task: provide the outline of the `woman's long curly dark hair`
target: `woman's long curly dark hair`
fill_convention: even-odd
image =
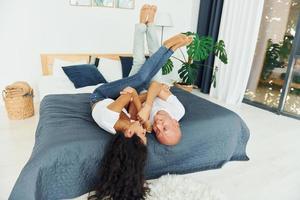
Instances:
[[[134,134],[131,138],[126,138],[123,133],[117,133],[112,140],[111,144],[109,145],[101,163],[100,174],[100,181],[96,189],[96,194],[89,197],[89,199],[96,199],[100,200],[104,199],[123,200],[144,200],[149,192],[144,176],[144,169],[147,157],[147,147],[138,136]]]

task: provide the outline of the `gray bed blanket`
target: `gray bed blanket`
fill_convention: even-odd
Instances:
[[[40,107],[40,117],[36,132],[35,143],[31,157],[21,172],[10,195],[9,200],[51,200],[71,198],[81,195],[93,189],[98,180],[97,174],[104,151],[105,146],[112,136],[97,126],[91,116],[88,94],[66,94],[62,95],[49,95],[44,98]],[[229,160],[248,160],[245,150],[249,135],[249,130],[243,121],[238,115],[231,111],[192,94],[173,87],[172,91],[184,105],[186,113],[180,122],[183,134],[181,142],[175,146],[165,146],[158,143],[152,134],[148,134],[148,158],[145,171],[147,179],[156,178],[167,173],[181,174],[204,170],[219,168]]]

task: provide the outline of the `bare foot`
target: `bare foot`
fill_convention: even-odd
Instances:
[[[144,4],[141,9],[140,12],[140,23],[146,24],[148,19],[148,12],[149,8],[150,8],[152,7],[148,4]]]
[[[148,18],[147,24],[148,23],[154,23],[154,20],[157,9],[157,6],[153,5],[149,8],[148,13],[149,13]]]
[[[138,112],[137,117],[140,122],[140,123],[144,124],[145,122],[149,120],[149,118],[151,110],[151,106],[147,104],[144,104],[140,111]]]
[[[183,34],[178,34],[174,36],[164,42],[163,45],[168,48],[172,48],[171,47],[183,42],[184,41],[185,41],[186,36]]]
[[[191,36],[187,36],[180,42],[179,42],[170,48],[174,51],[176,51],[178,48],[189,45],[193,41],[193,37]]]
[[[190,45],[193,41],[194,37],[193,39],[193,36],[187,36],[187,43],[185,44],[186,46]]]

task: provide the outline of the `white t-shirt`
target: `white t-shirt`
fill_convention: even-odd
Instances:
[[[119,119],[120,113],[113,111],[107,108],[110,104],[114,102],[115,100],[108,98],[106,99],[105,99],[96,103],[92,111],[92,116],[94,120],[100,127],[108,132],[113,133],[111,134],[116,134],[116,129],[115,131],[114,126]],[[122,110],[129,118],[130,116],[125,108],[123,108]]]
[[[152,125],[154,121],[154,117],[158,111],[163,110],[167,112],[170,116],[178,121],[184,116],[185,112],[185,108],[177,98],[176,96],[172,95],[170,95],[167,100],[162,100],[161,98],[157,97],[155,99],[153,103],[153,106],[151,110],[150,117],[150,121]]]
[[[114,128],[114,126],[118,120],[120,115],[120,113],[118,113],[107,108],[107,106],[113,102],[115,101],[112,99],[108,98],[103,100],[96,103],[92,111],[92,116],[95,122],[103,129],[110,133],[115,134],[116,132]],[[176,96],[172,95],[171,95],[166,99],[168,100],[162,100],[161,98],[157,97],[154,99],[153,106],[150,113],[150,121],[153,125],[154,117],[158,111],[163,110],[167,112],[172,118],[177,120],[178,121],[184,116],[185,112],[185,110],[183,106]],[[129,118],[130,116],[124,107],[122,110]]]

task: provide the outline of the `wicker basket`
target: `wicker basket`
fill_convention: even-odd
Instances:
[[[31,91],[27,94],[20,96],[9,97],[8,98],[7,93],[4,89],[2,93],[2,94],[5,105],[9,119],[13,120],[17,120],[24,119],[30,117],[34,115],[33,96],[33,91],[31,88]]]

